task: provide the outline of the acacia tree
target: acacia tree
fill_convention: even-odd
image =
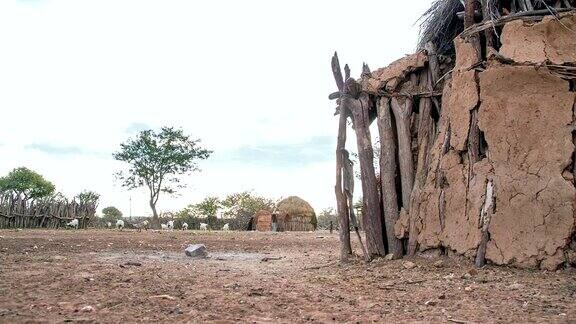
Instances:
[[[12,170],[8,175],[0,178],[0,192],[8,192],[15,196],[19,196],[26,200],[47,197],[54,193],[55,187],[51,182],[46,180],[40,174],[25,167],[21,167]]]
[[[83,190],[85,191],[83,191],[74,197],[78,200],[79,204],[92,204],[97,205],[101,195],[93,191]]]
[[[122,218],[122,213],[120,210],[113,206],[108,206],[110,207],[104,207],[102,211],[104,220],[112,222]]]
[[[200,139],[192,139],[181,130],[170,127],[164,127],[158,132],[147,130],[141,131],[136,137],[121,144],[120,150],[112,155],[115,159],[129,164],[129,169],[117,173],[118,179],[122,181],[122,186],[133,189],[145,186],[149,189],[149,204],[153,212],[152,227],[159,228],[160,224],[156,207],[161,192],[175,194],[177,190],[185,187],[180,182],[180,176],[199,170],[196,161],[207,159],[212,152],[199,146]]]

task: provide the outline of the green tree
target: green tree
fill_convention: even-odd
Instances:
[[[321,211],[317,217],[317,228],[325,230],[330,229],[330,223],[332,222],[333,229],[338,229],[339,224],[338,221],[334,208],[326,208]]]
[[[25,200],[47,197],[54,193],[55,189],[54,185],[49,181],[45,180],[44,177],[36,172],[24,167],[20,167],[13,170],[7,175],[1,178],[0,179],[0,192],[8,192],[14,195],[22,197]]]
[[[221,203],[219,197],[207,197],[199,203],[192,205],[193,209],[197,217],[204,218],[216,218],[218,214],[218,211],[221,207]]]
[[[84,204],[92,204],[97,205],[100,197],[101,196],[97,193],[92,191],[84,190],[75,197],[78,201],[79,203]]]
[[[134,139],[130,139],[121,145],[120,151],[113,154],[115,159],[129,164],[129,170],[119,172],[117,176],[122,182],[122,186],[133,189],[145,186],[149,189],[149,204],[153,212],[152,227],[159,228],[160,224],[156,207],[161,192],[175,194],[177,190],[184,187],[180,182],[179,176],[188,174],[194,171],[199,171],[196,161],[208,158],[212,152],[199,146],[200,140],[193,140],[181,130],[169,127],[164,127],[158,132],[147,130],[141,131]]]
[[[102,210],[103,216],[104,221],[114,222],[119,219],[121,219],[123,214],[120,210],[113,206],[108,206],[110,207],[107,207]]]
[[[252,216],[261,210],[266,210],[273,211],[275,204],[274,200],[253,194],[251,191],[245,191],[228,195],[222,202],[222,205],[224,209],[223,216],[226,218],[235,218],[246,214]]]

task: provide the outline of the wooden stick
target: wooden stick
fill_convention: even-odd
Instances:
[[[336,152],[336,179],[335,192],[337,204],[337,209],[340,229],[339,233],[340,243],[340,258],[342,262],[347,261],[348,257],[352,254],[350,239],[350,230],[347,201],[343,191],[342,176],[342,170],[343,166],[342,155],[345,148],[346,139],[347,117],[349,113],[348,108],[341,104],[340,110],[338,134]],[[337,53],[335,53],[332,59],[332,70],[339,92],[342,93],[344,86]]]
[[[394,236],[394,226],[399,217],[399,213],[395,180],[397,170],[396,159],[396,139],[392,123],[392,114],[388,98],[383,97],[378,100],[377,112],[378,116],[378,126],[380,138],[380,165],[381,193],[384,210],[384,216],[386,232],[386,237],[388,244],[388,251],[392,254],[394,259],[402,258],[402,242]]]
[[[370,256],[384,256],[386,253],[384,246],[381,216],[381,209],[377,183],[373,162],[374,158],[369,127],[369,117],[370,103],[368,94],[362,92],[358,100],[347,96],[342,97],[343,104],[348,106],[353,116],[354,129],[356,133],[358,152],[360,165],[363,200],[364,205],[363,214],[367,228],[365,228],[367,249]],[[345,88],[354,89],[359,88],[354,79],[347,79]]]
[[[485,256],[487,245],[489,238],[489,233],[488,231],[491,219],[491,216],[494,211],[494,200],[495,196],[494,191],[494,186],[492,180],[488,180],[486,187],[485,200],[480,216],[480,219],[482,227],[481,232],[481,240],[477,249],[477,252],[475,260],[475,266],[479,268],[485,266]]]
[[[544,9],[540,10],[526,11],[510,14],[497,19],[483,22],[466,28],[461,35],[461,37],[468,37],[472,35],[493,27],[500,26],[512,21],[529,17],[534,17],[535,19],[539,19],[543,16],[553,15],[552,14],[549,9]],[[572,8],[561,8],[555,10],[554,9],[555,13],[561,13],[573,11],[576,9]]]
[[[408,98],[394,98],[391,99],[391,106],[395,117],[397,130],[398,142],[398,149],[400,170],[402,193],[402,199],[403,207],[408,213],[409,211],[410,196],[414,180],[414,167],[411,146],[410,118],[412,113],[413,105],[412,99]]]

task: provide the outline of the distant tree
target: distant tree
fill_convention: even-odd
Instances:
[[[232,218],[237,217],[242,214],[242,215],[247,214],[252,216],[261,210],[266,210],[273,211],[275,204],[274,200],[253,194],[251,191],[245,191],[228,195],[221,203],[224,209],[223,214],[224,218]]]
[[[225,219],[230,220],[230,226],[235,229],[246,229],[251,219],[258,211],[263,210],[273,211],[275,204],[274,200],[257,195],[249,191],[245,191],[228,195],[222,202],[223,210],[222,215]]]
[[[114,222],[115,221],[122,218],[122,213],[120,210],[113,206],[108,206],[110,207],[107,207],[102,210],[103,216],[102,218],[106,221]]]
[[[54,185],[49,181],[45,180],[44,177],[34,171],[24,167],[13,169],[8,175],[0,178],[0,192],[7,192],[21,197],[25,200],[47,197],[54,193],[55,189]]]
[[[129,170],[117,174],[118,179],[122,181],[122,186],[133,189],[145,186],[149,189],[149,204],[153,212],[152,227],[159,228],[160,224],[156,207],[161,192],[175,194],[177,190],[184,187],[180,182],[179,176],[188,174],[194,171],[199,171],[196,161],[207,159],[212,152],[202,148],[199,145],[200,140],[193,140],[180,129],[168,127],[163,127],[159,133],[149,130],[141,131],[134,139],[130,139],[121,145],[120,151],[113,154],[115,159],[129,164]]]
[[[213,219],[217,218],[218,212],[221,207],[221,203],[219,197],[207,197],[199,203],[193,205],[193,209],[195,210],[198,217],[203,218],[213,218]]]
[[[100,197],[100,194],[97,193],[92,191],[85,190],[74,197],[82,204],[92,204],[97,205]]]
[[[332,225],[334,229],[338,229],[339,223],[338,224],[338,219],[335,211],[334,208],[326,208],[321,211],[317,217],[317,228],[320,229],[326,230],[330,228],[330,222],[332,222]]]

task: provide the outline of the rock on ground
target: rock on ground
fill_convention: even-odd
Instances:
[[[188,257],[197,258],[206,258],[207,256],[207,249],[205,245],[203,244],[193,244],[188,246],[185,250],[185,252]]]

